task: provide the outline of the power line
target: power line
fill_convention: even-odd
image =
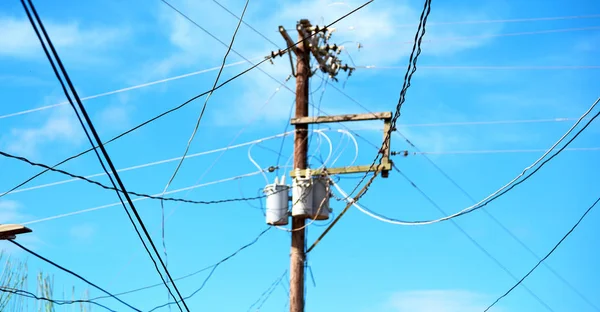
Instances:
[[[600,69],[600,65],[579,65],[567,66],[569,65],[561,66],[491,66],[487,66],[467,65],[463,66],[457,65],[456,66],[450,65],[420,65],[419,68],[422,69],[436,69],[457,70],[461,69],[468,70],[571,70],[594,69]],[[363,66],[357,66],[354,68],[361,69],[400,69],[404,67],[399,66],[386,66],[368,65]]]
[[[204,92],[189,99],[183,103],[145,121],[103,143],[105,145],[110,143],[132,132],[169,114],[182,108],[197,99],[207,94],[212,91],[215,91],[252,70],[267,61],[271,60],[272,56],[267,56],[260,62],[255,64],[241,72],[228,79],[213,89]],[[366,6],[374,0],[370,0],[346,14],[332,22],[324,28],[320,30],[320,32],[333,25]],[[79,157],[93,150],[96,146],[65,159],[52,167],[54,168],[63,164],[71,160]],[[43,174],[50,170],[45,170],[31,177],[14,188],[15,189],[28,183]],[[309,39],[318,33],[317,32],[297,42],[296,45]],[[265,72],[268,76],[281,84],[277,79]],[[281,53],[287,52],[291,47],[283,49]],[[294,94],[294,91],[286,87],[290,91]]]
[[[146,87],[176,80],[210,72],[215,71],[220,69],[220,65],[215,67],[209,68],[180,75],[162,79],[140,84],[115,90],[101,93],[81,98],[82,101],[85,101],[102,97],[121,93]],[[69,104],[68,101],[58,103],[44,106],[7,114],[3,115],[0,115],[0,119],[18,116],[62,106]],[[248,62],[244,60],[227,64],[223,67],[231,67],[241,65]],[[262,59],[265,57],[257,57],[250,59],[254,61]]]
[[[507,296],[511,292],[519,285],[544,261],[557,249],[560,245],[575,229],[586,216],[596,205],[600,200],[600,196],[584,213],[574,225],[559,241],[543,258],[538,261],[534,267],[506,292],[497,299],[489,306],[483,311],[486,312],[491,308],[503,298]]]
[[[211,266],[212,268],[209,274],[204,280],[199,288],[183,299],[188,299],[192,297],[202,290],[213,275],[217,268],[223,263],[227,261],[236,255],[241,251],[249,247],[258,241],[261,236],[267,232],[272,229],[272,227],[268,227],[262,231],[254,241],[242,247],[232,254]],[[168,302],[168,303],[155,307],[147,312],[151,312],[163,307],[172,305],[177,302]]]
[[[69,305],[79,303],[89,303],[103,308],[109,311],[114,312],[118,312],[111,309],[106,306],[96,302],[92,300],[59,300],[43,297],[38,296],[31,292],[24,290],[0,286],[0,291],[3,292],[17,295],[28,298],[34,299],[39,301],[43,301],[50,302],[57,305]]]
[[[95,211],[112,207],[121,205],[121,202],[115,202],[117,203],[108,204],[80,210],[39,219],[26,222],[22,222],[21,224],[26,225],[49,221],[62,218]],[[185,191],[192,189],[203,187],[236,180],[247,177],[254,176],[259,174],[263,171],[257,171],[248,173],[215,181],[213,181],[201,184],[198,184],[167,192],[164,194],[170,194],[177,193]],[[142,197],[131,200],[134,202],[146,200],[151,199],[147,197]],[[159,197],[162,194],[160,193],[151,196]]]
[[[165,201],[182,202],[192,204],[215,204],[240,201],[254,200],[267,197],[266,195],[253,197],[225,199],[220,200],[206,201],[188,200],[190,199],[180,198],[164,197],[165,191],[160,196],[150,195],[132,191],[128,191],[129,194],[150,199]],[[0,151],[0,155],[9,158],[25,162],[31,165],[40,167],[74,178],[74,179],[84,181],[98,186],[104,189],[117,191],[123,193],[123,191],[117,188],[106,185],[83,176],[76,175],[60,169],[55,169],[40,163],[36,163],[24,157],[12,155],[2,151]],[[264,169],[261,171],[265,171],[269,169]]]
[[[187,159],[206,155],[252,145],[274,139],[288,136],[295,132],[291,131],[275,135],[269,136],[254,140],[234,145],[228,145],[228,146],[191,154],[184,157]],[[10,194],[18,193],[38,189],[64,184],[77,181],[81,179],[75,178],[73,179],[69,179],[33,186],[28,188],[18,189],[21,185],[14,187],[10,190],[0,194],[0,197]],[[147,163],[128,167],[116,170],[118,172],[123,172],[135,170],[172,162],[181,159],[181,157],[174,157],[176,158],[171,158]],[[105,176],[105,172],[83,176],[88,179],[91,178]],[[54,172],[56,166],[46,169]],[[17,156],[14,156],[15,159]]]
[[[266,36],[257,30],[245,21],[230,10],[223,5],[223,4],[216,0],[213,0],[213,2],[233,16],[237,19],[241,21],[244,25],[248,27],[263,38],[275,46],[278,47],[278,45]]]
[[[95,284],[91,282],[87,279],[76,273],[40,255],[24,246],[14,240],[10,239],[9,241],[26,252],[47,263],[55,267],[76,277],[84,282],[89,285],[99,290],[107,295],[107,299],[109,297],[114,299],[125,305],[131,309],[140,312],[142,311],[138,309],[125,302],[106,290]]]
[[[400,98],[396,107],[396,110],[392,119],[390,129],[385,135],[385,138],[382,147],[376,155],[370,168],[372,168],[380,157],[382,151],[389,147],[389,139],[398,119],[400,115],[400,110],[405,100],[405,96],[410,84],[413,75],[416,71],[416,66],[418,58],[421,53],[421,43],[426,31],[425,30],[426,23],[431,9],[431,0],[425,0],[418,28],[415,35],[415,41],[409,58],[409,62],[405,75],[402,89],[400,93]],[[334,220],[305,252],[309,253],[335,225],[347,211],[350,207],[352,203],[348,203],[346,206]],[[380,172],[378,167],[370,179],[357,194],[353,199],[352,202],[358,201],[367,192],[369,187]],[[354,193],[369,174],[370,170],[365,173],[365,174],[354,189],[350,194]]]
[[[501,222],[490,212],[485,208],[481,211],[495,223],[518,243],[535,258],[539,260],[539,256]],[[597,311],[600,311],[600,309],[595,305],[583,294],[548,264],[544,262],[544,266],[556,277],[564,284],[580,297],[580,298]],[[478,202],[447,173],[430,158],[426,154],[422,154],[424,158],[449,181],[469,199],[474,203]],[[404,138],[407,143],[418,151],[420,150],[405,136],[401,133],[398,133]]]
[[[467,36],[443,37],[425,40],[423,42],[427,43],[436,42],[459,41],[474,39],[492,38],[501,37],[508,37],[529,35],[546,34],[553,33],[574,32],[578,31],[599,30],[600,26],[594,26],[590,27],[567,28],[536,31],[520,32],[510,33],[490,34]],[[365,48],[371,46],[379,46],[383,45],[388,46],[391,44],[412,44],[414,41],[404,41],[400,42],[376,42],[372,44],[366,43],[361,42],[361,46]]]
[[[112,171],[117,182],[132,210],[148,241],[153,249],[168,277],[171,281],[174,289],[181,299],[181,295],[177,287],[173,282],[169,272],[158,252],[142,220],[128,194],[125,187],[116,171],[116,169],[103,145],[101,140],[86,110],[81,101],[69,76],[36,10],[31,0],[28,1],[29,6],[40,28],[57,64],[60,69],[79,108],[107,163]],[[76,114],[79,121],[91,145],[95,145],[89,134],[73,102],[48,50],[44,41],[41,36],[28,8],[24,0],[21,0],[22,5],[50,63],[55,74],[60,83],[64,93]],[[117,190],[117,195],[122,203],[125,210],[139,238],[155,266],[155,267],[170,294],[171,290],[166,282],[154,260],[123,201],[119,192]],[[116,185],[105,166],[99,153],[95,147],[94,151],[103,169],[107,174],[114,188],[117,189]],[[182,299],[185,308],[189,312],[189,309]]]
[[[560,148],[549,157],[544,158],[560,144],[591,111],[600,100],[600,97],[596,101],[566,133],[550,148],[539,158],[532,164],[524,169],[520,174],[508,183],[482,200],[458,212],[439,219],[419,221],[406,221],[394,219],[379,215],[365,209],[362,209],[356,206],[359,210],[369,216],[384,222],[393,224],[410,226],[425,225],[441,222],[455,218],[482,208],[488,204],[511,190],[516,186],[524,182],[565,149],[600,115],[600,111],[595,115],[570,139]],[[536,168],[525,176],[526,172],[535,167]],[[355,199],[348,203],[351,205],[358,200]],[[347,212],[348,204],[344,210]],[[313,248],[316,244],[316,243],[313,244]],[[519,180],[522,176],[523,178]]]
[[[481,150],[447,151],[419,151],[411,152],[407,150],[403,151],[398,151],[390,153],[393,155],[409,156],[410,155],[457,155],[480,154],[493,154],[516,153],[533,153],[546,152],[548,149],[504,149],[500,150]],[[599,151],[600,147],[582,147],[580,148],[567,148],[563,151]]]
[[[234,257],[242,251],[248,248],[257,243],[259,239],[271,229],[271,227],[268,227],[257,235],[252,241],[244,245],[239,248],[234,252],[220,260],[214,264],[208,266],[196,271],[174,279],[177,281],[182,280],[196,275],[202,272],[206,271],[227,261]],[[159,283],[131,290],[126,291],[115,294],[115,296],[120,296],[137,292],[148,289],[157,287],[163,284]],[[100,299],[109,298],[108,296],[102,296],[91,299],[96,300]]]
[[[184,150],[184,152],[175,169],[164,188],[163,195],[167,190],[176,177],[183,163],[191,145],[195,137],[203,117],[209,101],[214,91],[211,91],[206,97],[200,113],[198,117],[194,128]],[[246,0],[241,17],[234,31],[226,52],[223,57],[222,63],[212,87],[213,90],[217,86],[228,57],[236,38],[241,22],[249,4],[249,0]],[[168,259],[165,235],[165,224],[164,201],[160,200],[161,212],[161,236],[163,251],[165,258],[165,263],[168,263]],[[166,4],[177,12],[180,12],[175,8],[166,0],[161,1]]]
[[[282,280],[286,275],[288,271],[287,268],[282,275],[275,279],[275,280],[259,297],[248,309],[248,312],[251,312],[254,307],[258,305],[256,311],[260,311],[260,309],[273,292],[274,289],[280,284]],[[262,304],[261,302],[262,299]]]
[[[463,234],[481,251],[506,273],[516,281],[519,279],[505,266],[485,248],[480,244],[458,224],[455,220],[451,219],[451,223]],[[448,214],[429,196],[420,188],[405,174],[393,163],[393,168],[414,188],[433,206],[444,215]],[[535,299],[547,309],[550,311],[553,311],[553,309],[530,289],[527,286],[523,285],[523,288]]]

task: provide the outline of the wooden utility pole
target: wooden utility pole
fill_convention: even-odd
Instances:
[[[392,114],[389,112],[383,113],[353,114],[337,116],[324,116],[309,117],[309,80],[312,75],[310,64],[310,58],[312,54],[319,64],[318,69],[335,81],[340,70],[349,72],[350,75],[354,69],[347,65],[343,65],[337,56],[342,51],[340,46],[327,44],[332,32],[325,28],[313,27],[308,20],[303,19],[297,23],[298,43],[294,42],[288,34],[283,26],[278,27],[280,32],[286,42],[288,49],[271,53],[271,59],[288,53],[291,62],[293,52],[296,56],[297,61],[295,71],[292,63],[292,72],[296,78],[296,112],[290,123],[295,126],[294,147],[294,170],[289,174],[294,178],[306,178],[307,170],[309,124],[369,120],[384,120],[384,129],[388,130]],[[305,213],[294,215],[292,207],[291,247],[290,260],[290,312],[304,312],[304,287],[306,246],[305,245],[305,228],[307,216]],[[341,168],[328,168],[327,173],[340,174],[374,171],[374,166],[352,166]],[[389,147],[383,152],[383,161],[379,168],[385,175],[391,168],[389,161]],[[321,175],[321,170],[311,170],[311,175]],[[315,218],[314,212],[307,217]],[[389,141],[389,137],[383,137]]]
[[[305,242],[305,228],[306,217],[301,216],[292,218],[291,248],[290,261],[290,312],[304,312],[304,306]],[[296,107],[295,118],[308,117],[309,109],[309,87],[310,65],[310,49],[307,42],[304,37],[310,24],[307,20],[302,20],[297,24],[298,36],[300,42],[295,48],[297,61],[296,67]],[[295,126],[294,153],[294,169],[306,169],[307,165],[308,143],[308,124],[300,124]]]

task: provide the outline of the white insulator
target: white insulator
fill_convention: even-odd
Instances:
[[[313,197],[313,209],[314,211],[312,219],[319,220],[327,220],[331,211],[329,206],[330,200],[330,193],[328,187],[329,181],[327,177],[315,177],[313,180],[313,185],[312,189]]]
[[[279,226],[288,224],[288,218],[289,214],[288,210],[289,206],[289,196],[287,191],[288,187],[284,184],[278,184],[276,179],[274,184],[267,185],[264,190],[264,192],[266,195],[266,223],[270,225],[277,225]]]
[[[299,168],[296,171],[296,176],[293,182],[292,191],[292,216],[297,217],[311,217],[313,214],[313,203],[312,184],[312,180],[310,176],[303,178],[301,177]]]

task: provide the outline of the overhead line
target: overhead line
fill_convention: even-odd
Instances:
[[[158,252],[142,220],[129,196],[123,183],[118,174],[114,165],[102,143],[102,142],[87,112],[81,101],[73,84],[38,14],[31,0],[28,1],[29,6],[39,26],[59,68],[83,116],[106,161],[113,173],[114,177],[123,193],[131,208],[148,241],[152,247],[160,263],[171,282],[173,287],[180,298],[182,297],[169,272]],[[76,114],[79,121],[82,126],[85,133],[92,146],[95,146],[66,88],[65,84],[58,71],[35,24],[27,6],[25,0],[21,0],[22,5],[50,63],[55,74],[68,100]],[[155,261],[147,247],[137,227],[125,205],[121,197],[120,192],[117,191],[117,195],[122,203],[124,208],[139,238],[155,266],[169,293],[172,293],[170,288],[164,279]],[[117,189],[116,185],[105,166],[101,156],[95,147],[94,151],[102,167],[106,172],[114,188]],[[190,311],[186,304],[182,298],[182,303],[188,312]]]
[[[220,66],[210,68],[188,73],[180,75],[162,79],[136,85],[115,90],[101,93],[81,98],[82,101],[85,101],[102,97],[138,89],[154,85],[189,77],[214,71],[219,70]],[[31,113],[49,109],[69,104],[68,100],[57,104],[53,104],[35,108],[8,114],[0,115],[0,119],[23,115]],[[248,62],[244,60],[228,64],[223,67],[230,67],[240,65]],[[255,57],[250,60],[256,60],[263,59],[263,57]]]
[[[107,297],[113,298],[131,309],[135,311],[142,312],[138,309],[120,299],[111,293],[107,291],[101,287],[91,282],[87,279],[76,273],[44,257],[22,245],[14,240],[10,239],[9,241],[26,252],[43,261],[67,273],[76,277],[84,282],[89,285],[99,290],[107,295]]]
[[[498,298],[489,306],[483,311],[485,312],[491,308],[502,299],[512,292],[515,288],[519,285],[532,273],[536,270],[539,265],[549,257],[561,244],[577,227],[581,222],[587,215],[596,205],[600,200],[600,196],[584,213],[568,232],[561,238],[558,242],[543,258],[538,261],[534,267],[530,270],[515,284],[510,288],[502,295]]]
[[[76,300],[58,300],[50,298],[38,296],[35,294],[29,291],[18,289],[2,286],[0,286],[0,292],[3,292],[12,294],[41,301],[49,302],[53,304],[60,305],[67,305],[76,304],[89,303],[103,308],[109,311],[114,312],[118,312],[111,309],[106,306],[96,302],[92,300],[82,300],[84,299]]]
[[[458,70],[462,69],[467,70],[572,70],[595,69],[600,69],[600,65],[585,65],[541,66],[487,66],[467,65],[463,66],[457,65],[456,66],[450,65],[420,65],[419,68],[422,69],[454,69]],[[361,69],[400,69],[404,67],[399,66],[388,66],[366,65],[358,66],[354,68]]]
[[[112,207],[119,206],[122,202],[115,202],[117,203],[107,204],[103,205],[76,211],[43,218],[26,222],[22,222],[21,224],[26,225],[49,221],[62,218],[80,214],[95,211]],[[198,184],[166,192],[165,194],[172,194],[181,192],[193,189],[235,180],[243,178],[258,175],[263,171],[256,171],[245,174],[206,183]],[[141,197],[131,200],[134,202],[150,199],[147,197]],[[152,196],[160,196],[163,192],[156,194]]]
[[[103,143],[105,145],[110,143],[154,121],[182,108],[198,98],[208,94],[209,92],[217,90],[241,76],[256,68],[272,58],[268,55],[264,60],[252,66],[237,74],[220,84],[216,88],[204,92],[191,98],[183,103],[162,113],[143,122]],[[330,27],[340,21],[371,3],[374,1],[370,0],[346,14],[330,23],[327,27]],[[71,160],[79,157],[93,150],[96,147],[94,147],[75,155],[74,155],[56,164],[53,168],[63,164]],[[26,184],[36,178],[50,170],[45,170],[31,177],[14,188],[15,189]],[[317,33],[315,33],[295,43],[296,45],[309,39]],[[276,81],[281,84],[277,79],[265,72],[265,74]],[[282,50],[282,52],[286,52],[292,47],[289,47]],[[294,91],[286,87],[289,91],[294,92]],[[319,30],[323,32],[323,29]]]
[[[163,191],[160,196],[150,195],[133,191],[129,191],[127,193],[135,196],[164,201],[168,201],[181,202],[193,204],[215,204],[239,201],[245,201],[258,199],[267,197],[266,195],[253,197],[224,199],[220,200],[204,201],[191,200],[183,198],[164,197],[165,192]],[[60,169],[55,169],[43,164],[34,162],[24,157],[12,155],[2,151],[0,151],[0,155],[9,158],[25,162],[31,165],[40,167],[74,178],[73,180],[81,180],[100,187],[107,190],[112,190],[123,193],[123,191],[117,188],[106,185],[83,176],[76,175]],[[71,179],[66,181],[72,181]]]

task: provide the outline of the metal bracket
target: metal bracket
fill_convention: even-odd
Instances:
[[[312,175],[320,175],[324,173],[324,171],[329,174],[347,174],[374,171],[378,168],[381,173],[383,178],[387,178],[389,176],[389,172],[392,168],[392,164],[390,160],[390,148],[391,136],[387,135],[391,128],[391,124],[392,112],[378,112],[380,113],[351,114],[328,116],[319,116],[295,118],[290,119],[292,125],[312,124],[342,122],[359,121],[376,120],[384,120],[383,139],[384,139],[383,146],[381,164],[373,166],[369,165],[344,167],[338,168],[328,168],[321,170],[311,170]],[[290,175],[295,178],[295,171],[291,171]]]

